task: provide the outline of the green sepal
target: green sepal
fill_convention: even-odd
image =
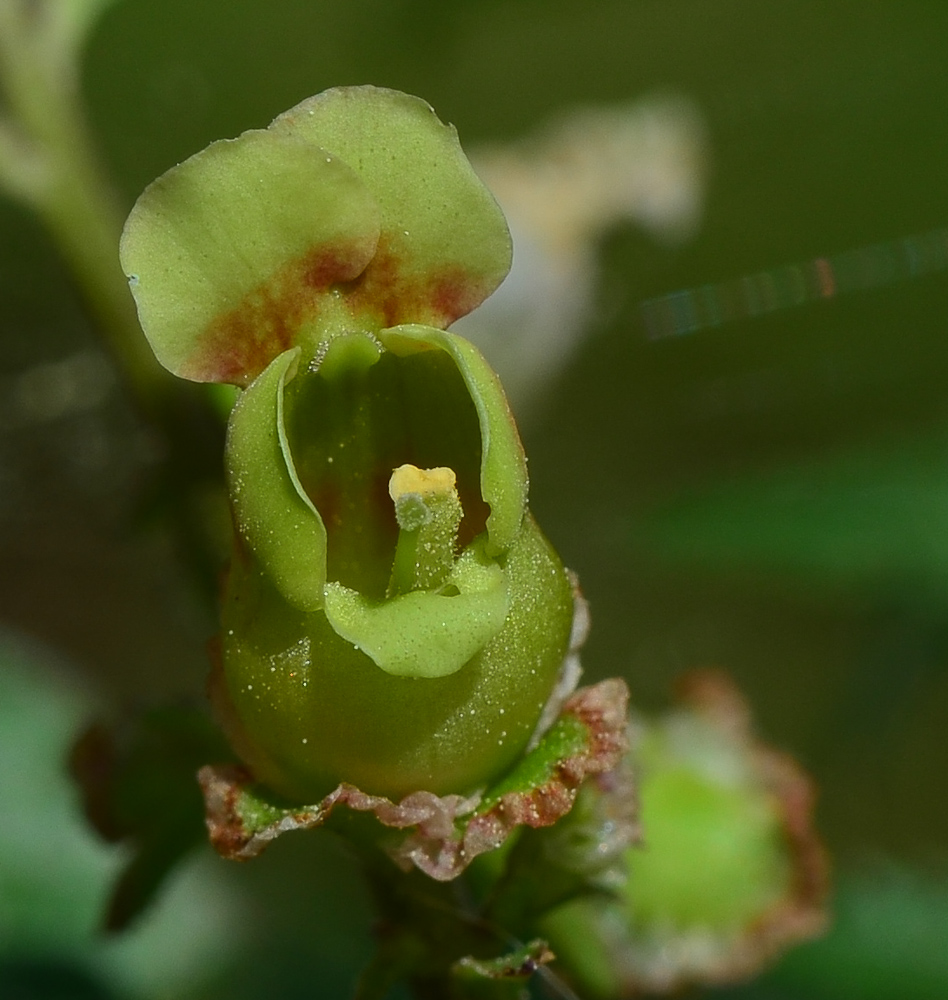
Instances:
[[[540,939],[535,939],[509,953],[493,959],[484,959],[467,956],[456,962],[452,967],[452,975],[456,982],[456,988],[465,1000],[482,997],[486,1000],[500,1000],[508,997],[512,1000],[522,997],[525,984],[540,967],[552,961],[555,957],[546,942]]]
[[[326,531],[323,520],[299,482],[286,437],[283,415],[284,385],[293,376],[300,352],[298,347],[280,354],[237,400],[230,419],[226,451],[226,470],[236,529],[284,598],[293,606],[306,612],[322,607],[326,572]]]
[[[508,795],[528,795],[547,786],[556,779],[557,771],[562,762],[586,751],[590,743],[590,728],[573,714],[563,714],[552,726],[533,749],[521,759],[510,773],[486,792],[478,808],[478,813],[486,815]]]
[[[669,926],[683,931],[698,926],[722,934],[735,933],[782,900],[793,872],[780,829],[780,816],[770,800],[748,788],[713,781],[689,765],[665,760],[652,770],[653,752],[645,748],[643,755],[648,777],[642,790],[642,809],[647,825],[646,850],[630,850],[628,860],[631,884],[635,887],[629,896],[629,914],[637,927]]]
[[[333,286],[356,279],[376,251],[379,237],[379,210],[369,191],[348,166],[330,153],[284,129],[279,132],[252,130],[233,140],[218,141],[155,180],[138,199],[127,221],[120,246],[121,264],[129,278],[142,326],[159,361],[173,373],[193,380],[248,384],[273,358],[298,342],[304,331],[312,338],[338,320]]]
[[[373,329],[415,322],[443,328],[481,303],[501,282],[509,270],[512,253],[509,231],[499,206],[469,165],[453,126],[442,124],[426,101],[400,92],[371,86],[333,88],[304,101],[278,117],[270,127],[274,133],[297,135],[329,150],[352,167],[378,202],[381,220],[380,248],[348,299],[353,315],[371,319]]]
[[[456,334],[415,324],[406,324],[379,332],[379,340],[394,354],[403,356],[423,350],[440,349],[450,355],[464,380],[477,412],[482,444],[480,478],[481,495],[491,509],[486,524],[488,538],[487,552],[494,557],[509,547],[520,528],[527,499],[528,485],[526,459],[513,416],[498,378],[477,349],[469,342]]]
[[[642,841],[625,848],[604,883],[596,876],[589,887],[600,890],[571,899],[539,919],[538,930],[550,940],[570,978],[585,994],[602,1000],[745,980],[793,944],[818,934],[826,925],[827,857],[812,824],[811,784],[793,760],[760,743],[751,731],[748,704],[724,674],[699,670],[683,678],[679,689],[684,705],[661,719],[635,724],[634,762],[639,781]],[[609,786],[597,791],[607,805],[615,791]]]
[[[234,746],[259,779],[294,802],[315,802],[342,780],[378,794],[401,796],[420,788],[439,793],[469,793],[509,770],[529,742],[567,650],[572,606],[570,583],[546,540],[528,516],[517,539],[499,563],[511,598],[504,626],[459,670],[448,676],[421,679],[391,676],[335,631],[323,611],[302,613],[290,605],[255,561],[239,551],[232,562],[222,613],[221,660],[212,689],[215,708]]]
[[[640,794],[645,850],[632,849],[627,853],[628,887],[624,897],[633,932],[645,937],[671,932],[676,934],[703,933],[729,943],[747,933],[761,934],[765,921],[782,908],[801,908],[792,922],[797,927],[822,921],[818,899],[825,890],[825,866],[820,843],[812,827],[810,783],[791,758],[783,757],[756,740],[750,726],[750,712],[739,691],[724,673],[697,670],[679,681],[684,705],[664,718],[640,727],[637,761],[642,779]],[[801,891],[812,877],[812,895]]]
[[[335,631],[363,651],[386,673],[402,677],[433,678],[449,676],[465,665],[504,625],[509,607],[509,596],[505,575],[499,566],[486,560],[472,547],[459,557],[447,585],[457,592],[450,595],[419,590],[382,602],[374,602],[335,582],[326,586],[325,613]]]

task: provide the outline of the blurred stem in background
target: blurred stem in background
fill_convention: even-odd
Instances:
[[[115,0],[0,0],[0,188],[38,214],[63,258],[144,422],[158,435],[162,466],[144,506],[165,513],[174,527],[179,554],[206,600],[213,603],[222,555],[219,524],[225,516],[223,498],[219,491],[223,428],[205,393],[166,376],[142,336],[134,306],[118,261],[118,245],[125,214],[88,131],[80,86],[80,54],[85,40],[98,15]]]
[[[88,133],[80,89],[79,59],[83,42],[94,16],[109,0],[83,4],[0,0],[0,72],[5,108],[0,123],[0,177],[7,192],[34,210],[52,236],[139,404],[151,410],[170,386],[140,333],[135,310],[118,263],[117,250],[124,214]]]

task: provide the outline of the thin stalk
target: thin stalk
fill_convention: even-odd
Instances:
[[[53,238],[107,344],[139,405],[153,418],[170,383],[142,336],[132,300],[118,261],[118,246],[124,215],[90,137],[80,91],[78,56],[79,38],[67,22],[66,4],[25,3],[20,0],[0,0],[0,83],[7,114],[0,130],[0,175],[10,192],[35,209]]]
[[[170,377],[157,362],[141,331],[134,304],[117,256],[125,212],[99,159],[89,130],[81,94],[79,60],[82,39],[96,12],[56,0],[0,0],[0,187],[36,212],[63,258],[90,315],[112,357],[142,418],[160,432],[165,454],[157,496],[174,522],[180,554],[208,602],[214,603],[222,554],[216,537],[207,524],[200,497],[206,497],[208,484],[220,484],[223,431],[220,419],[200,390]]]

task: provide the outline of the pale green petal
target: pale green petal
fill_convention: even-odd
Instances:
[[[214,144],[164,174],[144,191],[130,214],[121,243],[121,261],[135,297],[142,326],[160,362],[176,374],[195,380],[248,384],[273,358],[299,341],[303,330],[310,337],[339,324],[333,285],[357,278],[376,251],[379,236],[378,209],[365,185],[346,164],[306,140],[287,133],[257,130]]]
[[[454,127],[441,123],[428,103],[400,92],[368,86],[331,89],[306,100],[277,118],[271,126],[272,132],[303,137],[340,157],[360,176],[380,206],[382,231],[377,255],[348,299],[355,316],[370,317],[375,328],[415,322],[443,328],[478,305],[500,284],[509,269],[512,251],[509,233],[499,206],[474,172],[460,146]]]
[[[444,677],[454,673],[472,658],[504,625],[509,607],[509,596],[503,571],[495,564],[483,561],[469,549],[459,560],[450,580],[457,592],[450,596],[424,591],[416,591],[381,603],[369,601],[357,592],[336,583],[327,584],[325,614],[336,632],[364,652],[385,672],[396,676],[422,678]]]
[[[289,603],[305,611],[313,611],[322,606],[326,569],[326,531],[321,517],[300,485],[288,450],[283,421],[283,391],[301,352],[294,348],[277,357],[239,398],[232,411],[227,438],[226,463],[230,496],[237,530],[278,590]]]

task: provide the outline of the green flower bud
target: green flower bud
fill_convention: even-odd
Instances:
[[[541,927],[569,973],[589,996],[604,998],[676,991],[690,984],[724,984],[750,976],[791,945],[817,935],[825,926],[826,858],[812,824],[812,787],[794,761],[755,740],[746,703],[726,675],[704,670],[685,676],[681,691],[685,705],[655,721],[638,723],[632,755],[638,774],[642,843],[627,847],[606,880],[598,883],[610,892],[571,901],[548,916]]]
[[[244,388],[229,421],[226,466],[237,541],[224,595],[219,665],[212,678],[212,695],[228,736],[258,778],[293,800],[314,802],[342,781],[376,794],[468,792],[502,775],[525,750],[556,680],[569,640],[573,598],[565,571],[526,510],[526,462],[499,382],[475,348],[443,328],[481,302],[503,278],[511,261],[509,235],[499,210],[464,158],[453,129],[441,124],[424,102],[391,91],[350,87],[318,95],[281,116],[267,129],[209,147],[157,180],[139,199],[126,226],[121,252],[146,334],[161,362],[184,378],[232,383]]]

